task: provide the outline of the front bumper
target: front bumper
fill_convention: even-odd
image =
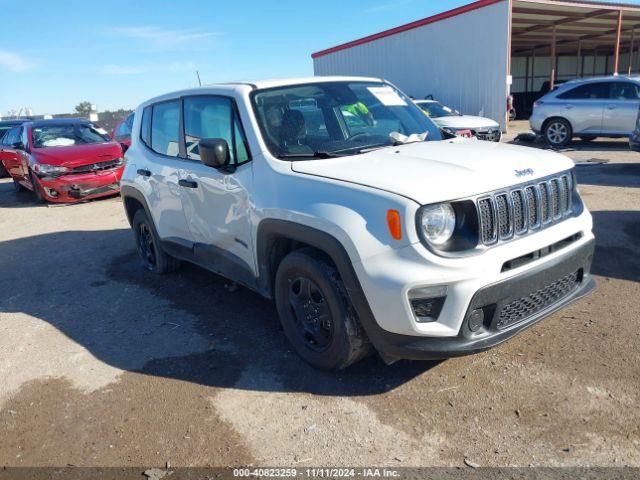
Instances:
[[[476,292],[468,306],[466,314],[458,335],[454,337],[424,337],[396,334],[377,328],[372,341],[380,353],[387,359],[412,359],[417,360],[440,359],[471,354],[486,350],[505,341],[572,302],[585,296],[595,288],[595,282],[589,274],[595,242],[590,241],[564,255],[517,275],[482,288]],[[469,326],[469,318],[473,310],[481,308],[486,313],[482,327],[474,333]],[[525,315],[512,324],[505,324],[504,319],[520,308]],[[540,298],[550,300],[546,303],[540,302],[539,308],[530,309],[527,316],[527,305],[536,303]],[[553,287],[561,280],[565,288],[554,296]],[[568,277],[570,284],[565,285]]]
[[[120,190],[119,183],[122,176],[123,166],[116,169],[101,171],[93,173],[74,174],[64,175],[57,177],[40,177],[37,181],[39,182],[43,195],[47,201],[57,203],[70,203],[117,194]]]

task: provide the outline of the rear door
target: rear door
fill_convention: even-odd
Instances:
[[[574,134],[598,133],[602,131],[603,114],[605,106],[609,96],[609,87],[608,82],[590,82],[576,87],[558,95],[556,98],[559,103],[559,115],[569,120],[572,126]]]
[[[188,96],[183,98],[183,118],[186,155],[190,162],[188,169],[182,171],[183,204],[190,231],[195,243],[193,252],[200,264],[227,277],[246,284],[252,284],[256,276],[250,225],[251,210],[250,193],[252,189],[253,177],[248,146],[242,125],[233,99],[228,97],[207,95],[203,96]],[[231,156],[230,168],[225,171],[218,170],[201,163],[198,148],[198,141],[204,138],[222,138],[228,143]]]
[[[639,105],[640,105],[640,87],[634,83],[626,81],[615,81],[609,83],[609,99],[605,106],[603,120],[603,132],[614,135],[630,135],[634,129]]]

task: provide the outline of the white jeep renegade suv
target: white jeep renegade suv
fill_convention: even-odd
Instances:
[[[438,129],[407,96],[385,81],[365,78],[310,78],[220,85],[180,91],[152,99],[138,106],[122,184],[122,197],[144,267],[159,274],[176,269],[182,260],[195,263],[275,300],[284,331],[296,351],[309,363],[327,369],[343,369],[375,349],[388,364],[398,359],[437,359],[483,351],[511,337],[594,288],[589,272],[594,246],[591,217],[579,197],[572,161],[561,155],[541,150],[454,138]]]

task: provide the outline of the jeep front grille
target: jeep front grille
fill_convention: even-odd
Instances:
[[[568,173],[557,177],[553,177],[541,182],[496,192],[482,197],[477,202],[481,244],[490,245],[498,242],[511,239],[518,235],[523,235],[540,228],[545,228],[562,220],[571,214],[572,209],[573,183],[572,176]]]

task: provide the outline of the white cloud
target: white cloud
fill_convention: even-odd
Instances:
[[[155,64],[124,65],[110,64],[105,65],[99,68],[99,73],[107,75],[131,75],[166,72],[187,72],[191,74],[197,69],[196,64],[190,61],[184,62],[171,62]]]
[[[15,53],[0,49],[0,68],[2,68],[14,72],[18,72],[28,70],[35,67],[35,63],[26,60],[21,56]]]
[[[206,32],[190,29],[165,29],[154,26],[135,26],[133,27],[117,27],[109,29],[108,32],[112,35],[118,36],[129,39],[137,40],[141,42],[141,46],[152,49],[174,49],[182,47],[193,42],[201,42],[221,34],[214,32]]]

